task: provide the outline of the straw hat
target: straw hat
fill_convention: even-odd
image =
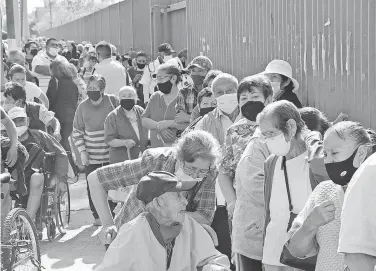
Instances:
[[[274,73],[283,75],[289,78],[293,82],[294,86],[293,92],[294,91],[298,90],[299,86],[299,84],[297,80],[292,77],[292,68],[290,64],[284,60],[274,59],[268,64],[265,70],[262,74],[269,74]]]

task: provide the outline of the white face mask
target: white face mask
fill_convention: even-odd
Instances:
[[[26,132],[28,128],[27,126],[19,126],[21,127],[16,127],[18,137],[19,137],[26,133]]]
[[[217,107],[222,111],[227,114],[231,114],[236,108],[238,105],[237,94],[235,93],[231,94],[225,94],[217,98],[216,99],[217,103]]]
[[[271,82],[271,84],[273,91],[273,96],[274,98],[278,96],[281,92],[281,86],[280,82]]]
[[[177,172],[175,172],[175,175],[180,181],[185,182],[200,182],[204,179],[202,178],[194,178],[190,176],[185,173],[184,172],[182,169],[183,168],[179,168]]]
[[[173,55],[167,55],[169,56],[164,56],[163,60],[165,61],[163,62],[166,62],[174,57],[171,56]]]
[[[49,48],[49,49],[48,53],[53,56],[57,56],[59,49],[55,48]]]
[[[276,155],[279,156],[285,156],[289,152],[291,144],[291,141],[286,141],[285,137],[283,133],[280,134],[274,137],[266,139],[266,143],[268,148],[271,153]]]

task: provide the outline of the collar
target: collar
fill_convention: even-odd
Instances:
[[[215,117],[219,118],[223,118],[221,117],[225,116],[229,118],[227,115],[218,108],[217,108],[212,111],[215,116]],[[241,112],[239,107],[237,107],[238,113],[238,114],[234,122],[234,123],[239,119],[242,117]]]
[[[182,228],[182,224],[179,223],[179,224],[171,226],[164,226],[159,224],[155,218],[150,212],[145,212],[145,216],[154,235],[160,244],[164,247],[165,247],[175,240],[175,239],[180,233]]]
[[[104,65],[110,63],[112,60],[112,58],[108,58],[106,59],[105,59],[95,65],[97,65],[99,66]]]

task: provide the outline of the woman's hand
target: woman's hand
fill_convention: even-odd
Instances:
[[[306,220],[307,226],[308,226],[313,230],[315,230],[322,226],[323,226],[329,223],[335,219],[335,209],[334,202],[332,201],[325,201],[319,205],[315,206],[308,216]]]
[[[162,120],[164,121],[159,121],[156,128],[157,132],[160,133],[162,131],[167,129],[167,127],[168,129],[170,125],[170,121]]]
[[[129,149],[135,146],[136,145],[135,141],[131,139],[126,139],[128,140],[124,140],[124,146],[128,149]]]

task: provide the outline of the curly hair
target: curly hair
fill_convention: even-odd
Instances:
[[[97,82],[98,85],[101,91],[103,91],[105,89],[106,85],[106,81],[104,77],[102,75],[98,74],[93,74],[95,75],[91,75],[88,79],[87,86],[89,86],[89,84],[93,82]]]

